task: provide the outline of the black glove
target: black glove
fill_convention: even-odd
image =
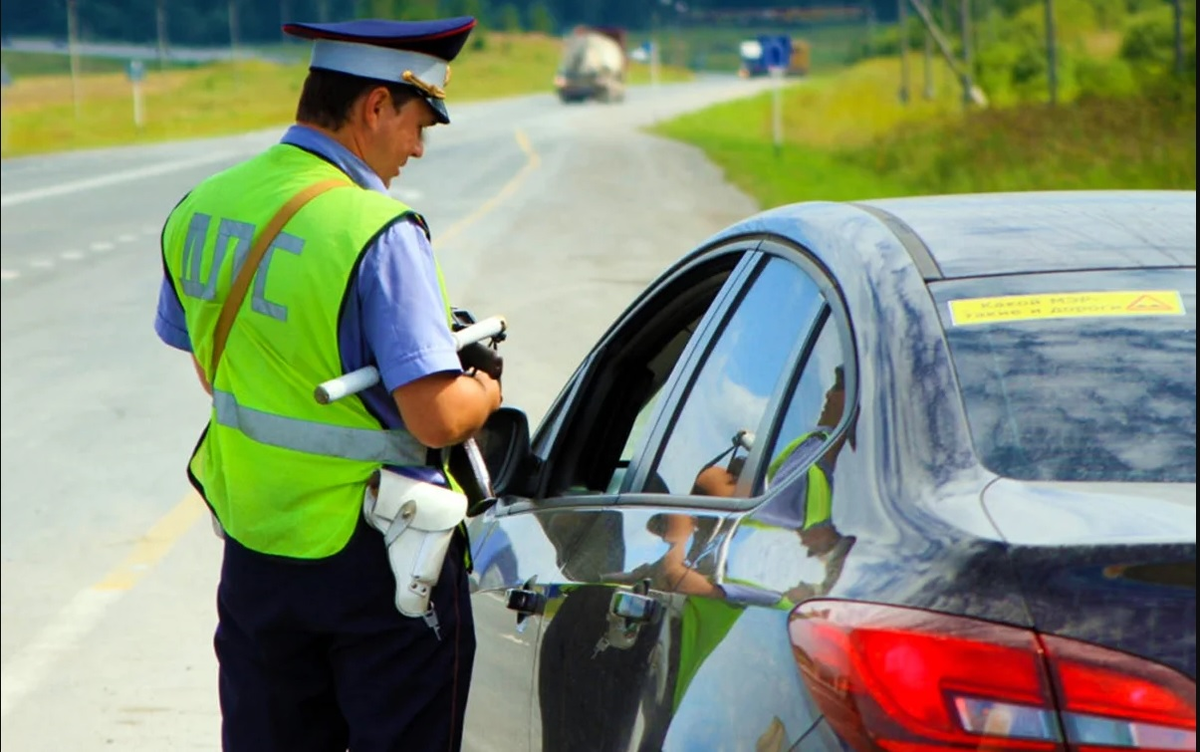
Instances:
[[[466,346],[459,351],[459,359],[464,370],[476,369],[484,372],[496,380],[500,380],[503,369],[503,358],[495,349],[489,347],[482,342],[478,342]]]

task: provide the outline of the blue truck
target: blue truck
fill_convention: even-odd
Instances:
[[[766,76],[772,67],[781,68],[787,76],[803,76],[808,74],[810,55],[810,45],[802,40],[793,40],[790,35],[764,35],[745,40],[739,45],[739,54],[741,61],[739,75],[744,78]]]

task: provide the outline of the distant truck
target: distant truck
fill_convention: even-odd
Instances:
[[[565,103],[585,101],[591,99],[602,102],[619,102],[624,101],[629,60],[626,51],[626,34],[624,29],[609,27],[577,27],[565,41],[562,58],[555,79],[555,86],[560,100]]]
[[[743,41],[738,48],[741,61],[739,75],[744,78],[767,76],[771,64],[781,64],[786,76],[804,76],[809,73],[811,50],[809,43],[803,40],[793,40],[789,35],[761,35],[757,38]]]

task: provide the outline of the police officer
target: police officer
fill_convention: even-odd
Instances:
[[[163,233],[164,279],[155,330],[167,344],[192,353],[201,384],[213,398],[212,416],[188,467],[190,480],[210,507],[225,544],[218,595],[217,651],[224,749],[237,751],[444,750],[459,748],[475,644],[466,579],[466,545],[460,538],[453,543],[431,597],[439,628],[399,614],[383,537],[363,521],[364,491],[384,465],[421,481],[447,485],[436,449],[459,443],[477,431],[501,402],[500,384],[482,372],[464,373],[451,337],[448,305],[422,217],[387,194],[389,185],[409,159],[422,157],[424,129],[450,120],[444,101],[450,66],[476,22],[459,18],[416,23],[369,20],[329,24],[289,24],[284,32],[313,42],[311,66],[298,103],[297,122],[274,147],[199,184],[170,214]],[[378,367],[383,385],[329,406],[314,402],[314,384],[367,365]]]

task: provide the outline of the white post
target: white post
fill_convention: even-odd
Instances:
[[[13,85],[13,80],[6,66],[0,65],[0,151],[6,150],[9,134],[7,110],[4,103],[5,95],[9,87]]]
[[[3,86],[0,89],[0,153],[7,151],[7,143],[9,130],[8,125],[7,109],[4,103],[4,92],[6,92],[8,87],[7,76],[7,71],[4,71],[5,79]]]
[[[135,126],[139,131],[144,127],[144,116],[141,83],[136,81],[132,84],[133,92],[133,104],[134,122]]]
[[[660,75],[659,65],[660,66],[659,46],[657,36],[651,38],[650,45],[650,70],[651,84],[656,87],[659,85]]]
[[[128,77],[132,85],[133,105],[133,116],[136,129],[141,130],[144,124],[142,89],[141,85],[145,75],[145,67],[141,60],[131,60],[127,70]]]
[[[781,153],[783,141],[783,106],[782,95],[783,89],[784,69],[779,67],[772,67],[769,72],[774,81],[773,92],[773,132],[774,148],[777,156]]]

